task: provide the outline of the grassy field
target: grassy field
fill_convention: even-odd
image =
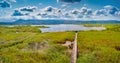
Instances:
[[[97,31],[99,32],[93,31],[89,31],[85,32],[79,32],[78,45],[80,51],[79,55],[80,54],[78,59],[78,63],[120,63],[120,49],[115,48],[117,47],[120,48],[120,32],[108,31],[101,31],[103,32],[99,31],[101,32]]]
[[[41,33],[41,31],[37,28],[39,27],[23,26],[19,26],[11,27],[1,26],[0,29],[0,63],[70,63],[70,54],[67,49],[67,47],[61,45],[67,40],[74,40],[74,36],[75,32],[63,32],[45,33]],[[88,31],[82,31],[78,32],[78,46],[79,56],[77,60],[77,63],[120,63],[120,26],[119,24],[115,25],[110,25],[112,24],[106,25],[99,25],[101,24],[95,25],[90,25],[86,24],[85,26],[103,26],[107,28],[107,30],[101,31],[92,31],[94,30]]]

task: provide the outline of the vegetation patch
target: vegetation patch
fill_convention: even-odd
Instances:
[[[14,27],[10,27],[12,28],[2,26],[0,29],[1,30],[0,33],[0,62],[3,63],[70,63],[70,52],[68,51],[68,47],[60,45],[63,44],[65,44],[67,42],[71,42],[74,40],[75,32],[60,32],[44,33],[40,33],[39,29],[38,28],[40,27],[33,27],[33,28],[30,26],[23,26],[23,29],[22,26]],[[107,25],[102,25],[104,26],[108,29],[107,30],[101,31],[79,31],[78,34],[78,48],[79,54],[77,59],[77,63],[120,63],[120,34],[119,27],[120,25],[113,25],[109,24]],[[17,34],[16,32],[17,30]]]

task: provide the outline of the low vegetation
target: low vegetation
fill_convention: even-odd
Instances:
[[[70,40],[70,41],[74,40],[74,36],[75,32],[60,32],[44,33],[40,33],[41,31],[37,28],[41,28],[40,27],[32,26],[17,26],[13,27],[1,26],[0,29],[0,63],[70,63],[70,51],[69,53],[67,47],[60,45],[63,44],[66,40]],[[77,59],[77,63],[120,63],[120,26],[119,24],[115,25],[108,24],[110,25],[100,25],[99,23],[99,26],[102,26],[106,27],[107,29],[103,31],[82,31],[78,32],[78,48],[79,54]],[[98,25],[91,24],[90,26],[98,26]]]
[[[36,32],[34,33],[38,32],[42,32],[37,28],[39,27],[34,27],[29,25],[25,26],[26,25],[22,26],[23,25],[19,26],[21,25],[17,26],[0,26],[0,30],[3,30],[1,31],[0,32],[1,33],[13,33],[26,32]],[[38,28],[44,27],[42,26]]]
[[[84,24],[85,27],[99,27],[103,26],[103,24]]]
[[[103,32],[99,31],[95,32],[97,31],[87,31],[85,32],[79,32],[78,45],[80,51],[79,54],[78,63],[120,63],[120,51],[119,49],[120,45],[120,41],[119,36],[120,38],[120,32],[108,31],[101,31]]]

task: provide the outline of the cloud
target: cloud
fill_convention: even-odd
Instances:
[[[116,16],[119,11],[119,9],[113,6],[109,5],[105,6],[103,7],[105,8],[98,10],[97,9],[94,13],[94,15],[99,16]]]
[[[10,8],[11,7],[10,3],[6,1],[2,1],[1,3],[0,1],[0,7],[5,8]]]
[[[73,9],[75,10],[70,11],[69,15],[73,18],[90,18],[93,14],[93,13],[92,9],[90,9],[85,6],[81,7],[83,8],[77,9]]]
[[[49,7],[45,7],[44,9],[41,9],[46,12],[52,12],[58,9],[56,8],[51,6],[47,6]]]
[[[19,8],[21,12],[22,11],[33,12],[35,12],[33,11],[37,9],[37,7],[35,6],[28,6],[30,7],[25,7]]]
[[[70,3],[74,3],[82,1],[80,0],[57,0],[57,2],[61,2]]]
[[[120,11],[119,11],[115,13],[115,16],[120,16]]]
[[[59,13],[63,12],[59,9],[51,6],[48,6],[42,9],[40,9],[40,12],[36,15],[39,16],[44,17],[45,18],[49,18],[47,17],[52,18],[56,18],[62,14]]]
[[[15,9],[13,13],[11,15],[12,19],[16,20],[19,19],[29,20],[30,19],[37,19],[40,18],[38,19],[42,18],[40,16],[36,16],[36,12],[33,11],[36,11],[37,7],[35,6],[29,6],[27,7],[23,7]]]
[[[61,7],[63,7],[63,8],[68,6],[66,5],[68,4],[62,4]]]
[[[114,15],[117,11],[118,13],[118,8],[115,7],[110,5],[106,5],[108,6],[104,6],[104,8],[108,15],[109,14]]]
[[[25,15],[18,10],[15,10],[13,14],[11,15],[14,16],[23,16]]]
[[[13,16],[24,16],[29,15],[34,12],[37,8],[36,6],[30,6],[28,7],[22,7],[15,10],[14,11],[12,15]]]
[[[11,15],[12,19],[16,20],[21,19],[27,20],[31,19],[35,19],[33,18],[37,16],[31,15],[29,14],[31,13],[24,13],[18,10],[15,10],[13,14]]]
[[[15,12],[11,15],[15,17],[14,18],[16,17],[18,20],[19,18],[22,19],[30,19],[28,18],[33,19],[67,19],[71,20],[69,19],[76,20],[85,20],[89,19],[94,20],[103,20],[101,19],[105,20],[109,20],[120,19],[119,16],[120,18],[120,13],[119,9],[115,8],[117,7],[111,6],[105,6],[101,9],[95,10],[94,11],[86,6],[84,6],[79,9],[78,8],[76,9],[71,9],[73,10],[69,9],[60,9],[55,7],[49,6],[46,7],[39,10],[38,9],[34,10],[35,12],[32,11],[32,12],[24,10],[24,11],[20,9],[27,8],[29,7],[26,7],[18,8],[17,10],[13,11]],[[33,8],[32,9],[35,7],[30,7],[29,8],[29,9]]]
[[[42,17],[40,18],[47,18],[52,19],[50,18],[55,18],[58,19],[56,18],[62,19],[60,18],[65,19],[103,19],[107,18],[105,19],[111,18],[111,20],[113,16],[115,20],[116,18],[114,17],[118,16],[119,18],[120,14],[120,11],[119,13],[117,8],[113,6],[107,6],[109,5],[105,6],[104,5],[103,9],[97,10],[94,11],[86,6],[84,6],[79,9],[68,10],[55,8],[56,7],[49,6],[42,9],[41,10],[37,15]],[[102,18],[103,17],[105,18]]]
[[[80,14],[80,10],[76,9],[72,9],[74,10],[70,10],[70,11],[66,13],[66,17],[67,16],[71,18],[78,18],[79,14]]]
[[[104,6],[103,9],[97,10],[93,13],[92,17],[94,18],[92,19],[98,19],[103,20],[101,19],[108,20],[120,20],[120,12],[119,14],[120,10],[118,8],[110,5],[106,5],[108,6]]]
[[[101,15],[105,16],[107,13],[105,9],[99,9],[101,10],[96,10],[94,13],[94,15],[99,16],[103,16]]]
[[[90,9],[85,6],[83,6],[80,10],[80,14],[85,15],[92,15],[92,9]]]

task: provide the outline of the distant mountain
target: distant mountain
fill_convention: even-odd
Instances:
[[[14,21],[16,22],[0,22],[0,25],[45,25],[49,24],[47,25],[52,24],[114,24],[119,23],[120,25],[120,21],[114,20],[100,20],[94,21],[96,20],[91,21],[93,20],[89,21],[75,20],[26,20],[19,19],[19,20]]]

